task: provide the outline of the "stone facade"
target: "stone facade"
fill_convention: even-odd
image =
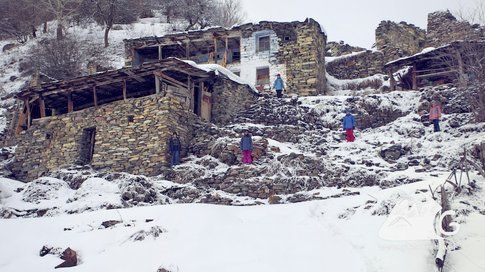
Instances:
[[[438,11],[429,14],[428,19],[426,43],[426,47],[437,47],[448,44],[453,41],[462,40],[478,40],[485,39],[485,28],[477,24],[473,25],[465,21],[459,21],[452,15],[450,11]]]
[[[219,125],[224,125],[234,120],[237,115],[255,103],[258,98],[258,95],[255,91],[251,90],[249,86],[238,84],[226,78],[217,81],[213,86],[212,99],[212,122]]]
[[[94,169],[106,169],[117,172],[127,172],[135,174],[152,175],[160,174],[169,161],[167,149],[168,140],[173,131],[177,131],[185,148],[185,153],[192,134],[192,123],[195,116],[186,110],[180,102],[174,98],[157,95],[146,96],[146,97],[129,99],[125,101],[119,101],[58,116],[48,117],[34,120],[30,128],[19,135],[15,160],[12,171],[18,179],[29,181],[65,165],[76,164],[83,160],[82,155],[87,150],[82,150],[86,133],[90,130],[95,130],[95,137],[94,150],[91,164]]]
[[[279,38],[280,48],[276,56],[278,62],[286,64],[286,86],[289,93],[293,93],[304,96],[322,94],[326,93],[325,62],[325,56],[326,36],[317,22],[311,19],[308,19],[302,23],[298,22],[289,24],[287,23],[273,24],[272,26]],[[261,27],[268,27],[264,24],[260,24]]]
[[[328,73],[333,76],[339,79],[348,79],[363,78],[371,76],[376,74],[383,73],[383,65],[385,64],[384,57],[383,53],[378,51],[374,52],[369,50],[347,56],[346,55],[338,57],[332,60],[327,62],[326,67]]]
[[[146,59],[153,59],[159,49],[176,45],[188,45],[203,41],[203,48],[196,52],[190,51],[183,57],[194,61],[199,64],[206,63],[214,63],[222,64],[248,82],[257,85],[257,70],[263,68],[269,68],[269,84],[260,84],[259,88],[262,90],[270,88],[275,79],[277,74],[281,74],[285,82],[288,93],[303,95],[309,95],[324,94],[326,90],[325,60],[326,35],[322,30],[321,26],[313,19],[308,19],[303,22],[261,22],[257,24],[248,24],[237,26],[231,29],[225,29],[217,28],[170,35],[159,37],[148,37],[137,39],[125,40],[126,64],[140,63],[134,60],[144,60],[146,55]],[[240,61],[233,61],[232,54],[227,54],[227,63],[222,63],[219,56],[214,60],[214,55],[220,56],[224,55],[225,48],[220,47],[225,44],[223,40],[214,41],[215,36],[226,37],[231,40],[238,40],[239,48],[228,48],[227,53],[238,52],[240,56]],[[260,37],[269,37],[269,50],[258,50]],[[159,53],[157,58],[162,59],[168,56]],[[210,53],[205,51],[208,45]],[[152,53],[145,53],[148,49]],[[215,55],[213,51],[218,51]]]
[[[419,52],[424,48],[426,40],[426,31],[406,22],[397,23],[390,21],[382,21],[376,30],[376,47],[378,50],[383,52],[385,63],[405,56],[413,55]]]

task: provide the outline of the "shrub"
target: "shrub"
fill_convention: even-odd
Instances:
[[[82,55],[78,41],[72,38],[66,37],[62,40],[52,39],[46,39],[41,41],[31,49],[29,59],[35,69],[49,77],[59,80],[77,76],[81,74]]]

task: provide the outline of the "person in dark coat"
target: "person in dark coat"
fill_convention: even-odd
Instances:
[[[277,77],[275,81],[274,82],[273,87],[276,91],[278,99],[283,97],[284,84],[283,79],[282,79],[280,74],[277,74]]]
[[[169,140],[169,149],[171,156],[171,165],[172,167],[180,164],[180,158],[181,144],[180,139],[177,133],[175,132]]]
[[[248,130],[247,130],[241,139],[240,144],[240,148],[242,152],[242,162],[246,164],[251,164],[252,162],[252,154],[253,146],[252,137]]]
[[[345,117],[343,119],[343,128],[346,132],[346,138],[347,142],[353,142],[355,139],[354,132],[353,132],[355,128],[355,119],[353,115],[351,114],[350,110],[347,110],[346,113]]]

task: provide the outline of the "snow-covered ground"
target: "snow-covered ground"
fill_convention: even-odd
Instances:
[[[429,176],[425,181],[384,190],[374,187],[360,189],[358,195],[295,204],[243,207],[218,206],[195,204],[142,207],[114,210],[103,210],[73,215],[64,214],[52,217],[24,219],[0,219],[0,270],[5,272],[14,271],[50,271],[62,261],[55,255],[39,256],[39,250],[45,245],[76,250],[81,263],[68,271],[156,271],[160,267],[175,271],[193,272],[204,271],[309,271],[404,271],[423,272],[434,271],[434,243],[430,241],[392,241],[381,239],[378,234],[387,217],[377,215],[390,204],[411,199],[417,201],[430,201],[430,193],[422,193],[429,185],[436,186],[442,183],[446,172],[437,177]],[[461,224],[461,229],[457,236],[450,239],[455,250],[449,252],[447,264],[444,271],[457,272],[484,271],[485,263],[482,255],[485,238],[485,217],[472,210]],[[155,228],[163,231],[158,237],[147,236],[143,241],[136,241],[132,236],[141,231],[149,232]],[[483,205],[484,191],[480,190],[470,202]],[[100,224],[108,220],[119,220],[123,222],[107,229]],[[100,204],[107,200],[105,196],[90,198]],[[482,187],[485,180],[474,175]],[[105,189],[92,192],[110,191],[109,186],[100,186]],[[6,180],[1,180],[0,184],[5,184]],[[325,194],[326,189],[319,192]]]
[[[414,217],[427,213],[419,203],[432,203],[431,194],[428,190],[442,184],[449,174],[449,168],[465,149],[470,150],[485,139],[485,123],[471,123],[471,113],[444,114],[442,122],[443,132],[433,134],[430,127],[425,127],[417,112],[424,95],[419,92],[395,92],[376,95],[374,90],[345,91],[345,85],[380,79],[387,86],[384,74],[362,79],[340,80],[327,74],[328,84],[335,89],[333,95],[297,98],[298,105],[309,111],[297,111],[290,97],[273,109],[278,114],[295,121],[282,124],[253,119],[220,128],[225,134],[213,141],[216,146],[237,146],[241,129],[249,129],[255,133],[254,142],[266,140],[269,152],[252,166],[230,165],[210,154],[199,157],[191,156],[175,169],[189,181],[177,183],[161,177],[145,177],[114,173],[110,174],[63,169],[58,177],[44,177],[27,184],[5,178],[0,179],[0,271],[51,271],[62,261],[55,255],[39,256],[39,250],[45,245],[76,250],[81,263],[69,271],[155,271],[162,266],[172,272],[209,271],[348,271],[371,272],[404,271],[423,272],[434,271],[435,243],[430,240],[391,241],[380,238],[381,229],[396,204],[407,201],[418,207]],[[453,199],[451,209],[458,212],[454,220],[462,225],[458,234],[448,239],[448,253],[444,272],[485,272],[483,253],[485,245],[485,179],[472,171],[471,178],[476,182]],[[103,29],[93,24],[69,27],[68,34],[79,38],[84,45],[100,47],[111,68],[123,67],[123,39],[160,35],[173,31],[173,27],[155,18],[142,20],[131,25],[120,25],[110,32],[110,47],[103,49]],[[288,195],[279,194],[281,205],[268,205],[271,200],[228,191],[228,187],[209,186],[202,181],[222,179],[235,171],[247,176],[235,182],[248,182],[248,186],[268,182],[305,181],[299,191]],[[19,65],[26,54],[37,43],[37,39],[3,53],[0,57],[0,85],[4,92],[16,92],[29,78],[19,73]],[[368,116],[380,112],[399,113],[400,117],[379,126],[357,130],[357,140],[353,143],[344,142],[339,128],[345,110],[350,108]],[[312,173],[300,164],[321,161],[321,172],[330,171],[349,178],[347,184],[334,184],[332,180],[321,180],[309,190],[306,183]],[[381,150],[399,143],[407,152],[395,161],[385,160],[380,154]],[[206,201],[207,197],[230,200],[230,207],[194,203]],[[234,74],[219,67],[206,65],[198,67],[220,73],[237,80]],[[355,181],[366,174],[377,180],[367,187]],[[106,229],[100,225],[106,220],[118,220],[122,222]],[[0,133],[6,125],[4,116],[6,111],[2,106],[0,110]],[[140,190],[143,197],[150,196],[149,200],[124,197]],[[49,34],[41,34],[40,38],[53,37],[55,26],[51,22]],[[377,112],[366,112],[358,106],[368,106]],[[291,201],[296,195],[305,196],[300,201]],[[0,41],[1,48],[11,41]],[[410,223],[409,234],[416,232]],[[67,181],[61,177],[75,175]],[[78,188],[72,184],[80,179]],[[288,130],[281,135],[280,127]],[[289,203],[310,200],[302,203]]]

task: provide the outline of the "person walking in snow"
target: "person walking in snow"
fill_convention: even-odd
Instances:
[[[282,98],[283,96],[284,84],[283,79],[282,79],[280,74],[277,74],[276,80],[274,82],[273,87],[276,91],[277,96],[278,98]]]
[[[354,132],[353,132],[355,128],[355,119],[353,115],[351,114],[350,110],[347,110],[346,113],[345,117],[343,119],[343,128],[346,132],[346,141],[349,142],[354,142],[355,139]]]
[[[434,100],[431,105],[429,113],[430,113],[429,118],[432,123],[433,123],[434,127],[434,132],[439,132],[440,130],[440,126],[439,124],[442,112],[442,109],[440,104],[438,101]]]
[[[246,164],[251,164],[252,162],[252,154],[253,146],[252,137],[248,130],[247,130],[241,139],[240,144],[240,148],[242,152],[242,162]]]
[[[180,164],[180,159],[181,143],[177,133],[175,132],[169,140],[169,149],[171,156],[171,165],[172,167]]]

